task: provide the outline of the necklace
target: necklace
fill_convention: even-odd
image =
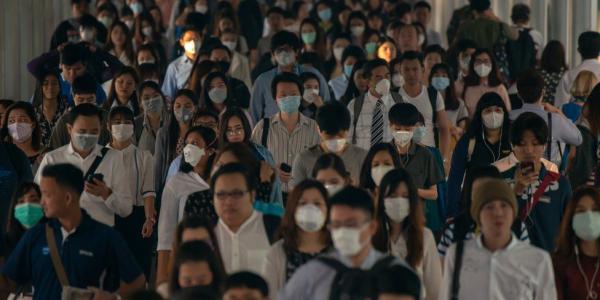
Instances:
[[[585,300],[590,299],[594,300],[598,298],[598,294],[594,290],[593,284],[594,284],[596,276],[597,275],[600,264],[600,257],[598,258],[596,263],[595,266],[595,270],[592,277],[591,282],[588,281],[588,277],[587,276],[584,272],[581,266],[578,255],[576,255],[576,260],[578,268],[580,272],[584,279],[585,284],[587,291],[587,296]]]

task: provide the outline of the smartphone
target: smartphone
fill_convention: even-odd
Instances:
[[[283,172],[290,173],[292,171],[292,167],[289,165],[285,163],[281,163],[280,166],[280,170],[285,171]]]
[[[103,181],[103,174],[99,173],[96,173],[90,176],[89,177],[87,181],[90,183],[93,183],[93,179],[96,179],[100,181]]]
[[[521,162],[521,170],[523,174],[528,174],[533,172],[534,170],[534,163],[531,161],[523,161],[525,162]]]

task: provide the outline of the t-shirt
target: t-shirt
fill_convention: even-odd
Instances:
[[[399,90],[399,93],[406,102],[414,105],[423,116],[425,124],[427,131],[426,135],[422,141],[422,145],[423,144],[430,147],[436,147],[434,132],[433,115],[433,111],[426,87],[422,85],[421,91],[419,95],[415,97],[410,97],[406,92],[402,86]],[[436,112],[443,111],[445,110],[445,107],[443,99],[440,93],[437,93],[436,106]]]

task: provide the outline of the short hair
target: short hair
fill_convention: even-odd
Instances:
[[[284,30],[277,33],[272,36],[271,43],[270,47],[273,52],[278,48],[285,45],[288,45],[297,51],[298,50],[302,48],[301,43],[299,39],[294,33],[287,31]]]
[[[414,297],[414,299],[420,299],[421,289],[421,281],[416,273],[408,267],[403,265],[394,265],[383,270],[376,276],[377,278],[376,283],[378,295],[384,294],[403,295],[409,295]]]
[[[85,64],[87,53],[85,49],[82,44],[74,44],[68,43],[70,44],[65,45],[59,55],[60,63],[68,66],[73,65],[79,62]]]
[[[83,15],[82,15],[79,21],[79,25],[84,28],[96,28],[97,19],[93,16],[89,14],[85,14]]]
[[[96,105],[89,103],[83,103],[76,106],[71,109],[68,116],[67,123],[71,125],[75,123],[76,119],[81,116],[92,117],[96,116],[102,123],[102,111]]]
[[[84,73],[84,74],[74,79],[72,85],[72,91],[73,95],[88,94],[96,94],[96,82],[92,75],[88,74],[89,73]]]
[[[200,27],[192,24],[188,24],[183,27],[181,34],[181,37],[182,39],[185,34],[185,33],[190,31],[198,33],[201,37],[202,35],[202,28],[198,28]]]
[[[534,135],[537,141],[541,144],[546,144],[548,140],[548,126],[546,123],[546,121],[536,114],[531,112],[525,112],[520,115],[511,125],[511,130],[510,134],[511,142],[515,146],[520,144],[523,134],[527,131],[531,131]]]
[[[524,22],[528,22],[530,19],[530,7],[527,5],[523,3],[517,3],[519,4],[515,4],[512,8],[511,16],[510,16],[513,23]]]
[[[372,220],[375,216],[375,209],[373,200],[370,194],[366,190],[359,188],[351,186],[347,186],[337,193],[332,196],[329,200],[328,207],[329,212],[335,206],[346,206],[350,207],[354,209],[359,209],[365,212]]]
[[[517,88],[518,94],[522,99],[526,103],[534,103],[538,101],[542,96],[544,89],[544,79],[537,71],[533,69],[529,69],[521,73],[517,78]]]
[[[366,55],[362,48],[354,45],[350,45],[344,49],[341,62],[343,63],[349,57],[353,57],[357,59],[358,61],[362,61],[366,59]]]
[[[324,153],[317,159],[313,168],[312,175],[313,179],[317,177],[319,171],[329,169],[334,169],[341,177],[350,179],[350,172],[346,168],[344,162],[341,157],[334,153]]]
[[[303,85],[307,81],[312,79],[317,81],[318,83],[319,81],[319,88],[321,88],[319,78],[315,73],[306,71],[300,74],[300,80],[302,83]]]
[[[396,103],[390,108],[388,113],[389,123],[392,125],[411,126],[415,126],[419,121],[419,116],[420,114],[418,110],[413,104],[407,103]]]
[[[233,55],[230,49],[226,46],[219,42],[220,43],[215,44],[210,48],[209,52],[211,55],[213,51],[218,50],[223,50],[227,52],[231,60],[233,57]]]
[[[210,285],[213,289],[218,289],[224,279],[225,273],[220,264],[217,254],[207,242],[198,240],[188,241],[183,243],[178,247],[176,252],[173,266],[173,270],[171,273],[170,288],[172,292],[177,292],[183,288],[178,283],[179,272],[182,265],[189,262],[206,262],[208,265],[213,277],[213,279]]]
[[[473,40],[469,39],[460,39],[456,44],[455,48],[456,48],[458,52],[462,52],[468,49],[476,49],[478,48],[476,43]]]
[[[244,177],[249,191],[255,191],[258,184],[256,178],[250,174],[250,172],[246,166],[242,163],[237,163],[232,163],[226,164],[222,166],[211,176],[210,185],[212,191],[214,192],[217,180],[224,175],[239,174]]]
[[[175,97],[174,96],[173,101],[174,103],[176,99],[181,96],[184,96],[190,99],[195,104],[193,105],[198,105],[198,99],[196,94],[192,90],[188,89],[181,89],[177,91]]]
[[[133,122],[135,118],[133,112],[129,107],[125,106],[116,106],[112,108],[111,108],[109,112],[109,117],[108,115],[109,122],[115,118],[117,116],[121,116],[125,118],[126,120],[131,121]]]
[[[162,296],[155,291],[153,290],[139,290],[134,292],[127,296],[122,299],[129,300],[163,300]]]
[[[225,281],[223,290],[225,292],[231,289],[240,288],[246,288],[256,290],[260,292],[263,297],[267,297],[269,294],[269,288],[267,282],[259,275],[252,272],[246,271],[242,271],[231,274]]]
[[[578,50],[581,55],[584,59],[593,58],[597,58],[600,53],[600,33],[596,31],[586,31],[581,34],[578,38]]]
[[[350,127],[351,120],[350,113],[347,108],[347,107],[336,101],[327,102],[317,110],[316,117],[316,121],[321,131],[329,135],[335,135],[342,131],[348,131]]]
[[[279,83],[295,83],[299,90],[301,96],[303,93],[303,86],[302,81],[301,81],[299,76],[294,73],[287,72],[283,72],[275,76],[271,83],[271,90],[273,98],[274,99],[275,99],[277,91],[277,87]]]
[[[483,12],[487,10],[491,7],[491,3],[490,0],[470,0],[470,5],[471,9],[472,9],[479,13]]]
[[[285,10],[284,10],[281,8],[276,6],[272,6],[274,7],[269,8],[266,13],[265,16],[267,19],[270,15],[274,14],[278,14],[282,16],[283,17],[285,17]]]
[[[422,54],[423,60],[428,55],[432,53],[436,53],[440,55],[443,63],[444,62],[446,61],[447,51],[441,46],[437,44],[433,44],[435,45],[431,45],[427,46],[423,52],[423,56]]]
[[[15,103],[15,101],[10,99],[0,99],[0,106],[4,107],[5,109],[9,107],[11,105]]]
[[[420,53],[419,53],[415,51],[405,51],[398,59],[398,64],[402,64],[404,61],[411,60],[417,60],[420,64],[421,66],[425,65],[423,63],[423,58]]]
[[[64,163],[59,163],[61,164],[47,165],[42,171],[42,177],[46,177],[54,179],[57,183],[59,185],[62,187],[71,189],[79,195],[81,195],[84,189],[84,179],[82,170],[72,164]]]
[[[389,69],[388,63],[384,60],[379,58],[377,58],[367,62],[363,67],[363,75],[367,80],[371,78],[373,70],[379,67],[384,66]]]
[[[413,7],[413,10],[415,10],[419,8],[425,8],[431,11],[432,9],[431,5],[426,1],[420,1],[416,3],[415,3]]]

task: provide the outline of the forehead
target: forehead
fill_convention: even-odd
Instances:
[[[82,127],[91,128],[96,127],[100,127],[100,118],[97,116],[86,116],[80,115],[75,119],[73,123],[73,127],[77,127],[81,128]]]
[[[229,174],[225,174],[218,177],[215,183],[215,189],[227,189],[240,188],[244,188],[247,186],[245,177],[240,173],[231,173]]]
[[[279,82],[276,87],[277,89],[277,91],[286,90],[299,90],[299,89],[298,85],[294,82]]]
[[[330,211],[330,216],[332,221],[358,220],[362,220],[368,218],[367,212],[362,209],[358,208],[351,207],[347,205],[336,204],[336,205],[331,206]]]

